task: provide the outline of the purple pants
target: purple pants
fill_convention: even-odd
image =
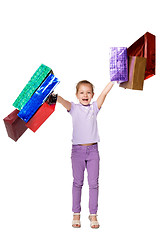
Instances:
[[[73,204],[72,211],[78,214],[81,210],[81,192],[83,184],[84,178],[84,171],[86,167],[88,174],[89,194],[89,208],[90,214],[95,214],[97,213],[98,205],[98,191],[99,185],[98,187],[99,169],[99,159],[100,161],[98,149],[98,144],[95,144],[90,146],[72,145],[72,155],[71,155],[73,174],[73,187],[72,191],[73,197]]]

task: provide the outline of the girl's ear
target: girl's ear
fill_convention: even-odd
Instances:
[[[78,99],[77,93],[75,94],[77,99]]]
[[[94,97],[94,93],[92,93],[92,99]]]

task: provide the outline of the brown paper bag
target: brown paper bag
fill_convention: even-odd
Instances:
[[[126,82],[120,83],[120,87],[131,89],[138,90],[143,90],[143,86],[145,74],[146,64],[146,58],[142,57],[140,57],[132,56],[128,58],[128,64],[129,68],[128,73],[129,74],[128,79],[129,79],[128,82]]]

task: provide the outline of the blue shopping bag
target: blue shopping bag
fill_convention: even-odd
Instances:
[[[46,99],[51,93],[59,83],[60,81],[52,74],[50,74],[42,84],[32,96],[22,109],[18,114],[19,117],[26,122],[28,122],[35,113],[43,103]]]

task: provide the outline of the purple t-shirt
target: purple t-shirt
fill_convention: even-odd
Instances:
[[[69,112],[70,113],[72,117],[73,129],[73,135],[72,142],[74,145],[78,144],[82,144],[95,143],[100,141],[97,124],[97,115],[99,111],[96,100],[95,102],[86,106],[83,105],[79,103],[80,104],[76,104],[72,102],[71,103],[71,108]]]

